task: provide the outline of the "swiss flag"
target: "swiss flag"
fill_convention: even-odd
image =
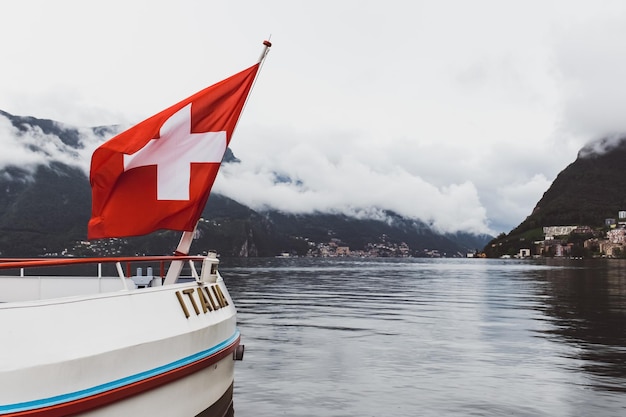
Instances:
[[[259,63],[251,67],[203,90],[138,124],[101,145],[92,155],[90,178],[92,190],[92,215],[88,225],[88,239],[143,235],[161,229],[193,231],[208,198],[222,159],[259,68]]]

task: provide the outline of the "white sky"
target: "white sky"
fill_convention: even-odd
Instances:
[[[609,133],[626,132],[626,81],[626,1],[545,0],[541,1],[471,0],[301,1],[117,0],[23,0],[1,2],[0,31],[2,58],[0,69],[0,108],[12,114],[48,118],[80,126],[136,123],[203,88],[255,63],[262,49],[261,42],[271,34],[272,47],[230,147],[243,164],[223,170],[215,189],[253,207],[268,206],[292,211],[331,210],[373,216],[381,209],[392,209],[404,215],[425,220],[444,231],[508,232],[526,217],[560,171],[573,162],[579,149],[588,141]],[[273,173],[289,176],[303,184],[272,185]]]

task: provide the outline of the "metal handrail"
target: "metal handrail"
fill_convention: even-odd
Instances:
[[[167,256],[136,256],[114,257],[67,258],[0,258],[0,269],[30,268],[35,267],[61,266],[68,265],[106,263],[139,262],[176,261],[201,261],[206,257],[198,255],[193,256],[187,255],[171,255]]]

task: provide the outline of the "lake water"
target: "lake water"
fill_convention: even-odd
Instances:
[[[291,416],[626,416],[626,262],[621,260],[535,261],[463,259],[428,260],[422,259],[224,259],[220,268],[239,311],[239,326],[246,349],[244,360],[236,364],[234,403],[236,417]]]

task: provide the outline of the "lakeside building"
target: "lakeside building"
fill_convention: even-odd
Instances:
[[[543,232],[545,236],[545,240],[550,240],[556,237],[569,235],[569,234],[580,226],[548,226],[543,228]]]
[[[626,211],[618,211],[619,223],[613,218],[606,218],[604,222],[606,232],[600,232],[586,225],[558,226],[543,226],[544,240],[535,242],[534,251],[534,256],[555,257],[562,257],[579,256],[584,253],[600,257],[626,257]],[[521,249],[518,257],[523,257]]]

